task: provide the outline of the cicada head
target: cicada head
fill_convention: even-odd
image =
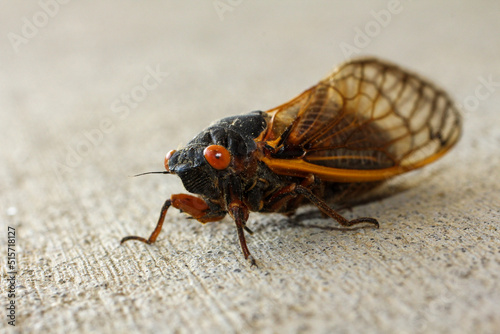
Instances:
[[[247,181],[242,179],[247,166],[257,163],[253,155],[257,147],[254,138],[265,128],[266,122],[259,112],[223,119],[217,122],[202,132],[190,141],[184,149],[169,152],[165,159],[165,168],[172,174],[177,174],[181,179],[187,191],[212,199],[220,199],[228,188],[238,188]],[[240,185],[230,184],[238,181]]]
[[[197,146],[189,145],[187,147],[176,151],[169,152],[165,159],[165,166],[170,173],[178,175],[187,191],[210,198],[219,198],[221,194],[218,185],[218,173],[214,170],[210,166],[204,158],[203,155],[204,148],[198,145]]]

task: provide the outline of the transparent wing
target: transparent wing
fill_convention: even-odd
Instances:
[[[448,95],[431,83],[394,65],[374,59],[360,59],[343,64],[329,76],[291,101],[267,112],[271,118],[270,126],[261,139],[274,149],[272,155],[263,159],[272,169],[282,172],[286,163],[289,175],[298,175],[312,172],[327,180],[364,181],[380,180],[428,164],[441,156],[457,142],[461,132],[461,118]]]

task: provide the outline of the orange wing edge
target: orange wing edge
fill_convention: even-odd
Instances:
[[[405,166],[396,166],[380,169],[369,169],[365,170],[357,169],[344,169],[321,166],[310,163],[300,159],[275,159],[262,156],[261,160],[276,174],[299,177],[305,177],[312,174],[324,181],[343,183],[362,182],[371,182],[384,180],[422,167],[438,159],[446,153],[454,145],[450,145],[430,156],[413,164]]]

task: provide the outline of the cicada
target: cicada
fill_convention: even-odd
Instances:
[[[359,59],[343,63],[325,78],[290,101],[273,109],[224,118],[214,123],[192,139],[183,149],[169,151],[164,160],[165,171],[152,173],[175,174],[179,176],[186,190],[193,194],[173,194],[163,205],[156,227],[148,239],[136,236],[127,236],[120,241],[136,240],[151,244],[155,242],[161,230],[168,209],[173,206],[202,223],[220,221],[228,214],[234,220],[243,256],[256,264],[246,244],[245,232],[252,233],[246,225],[250,212],[291,214],[301,205],[311,203],[343,226],[351,226],[364,223],[378,228],[379,224],[375,218],[364,217],[348,220],[327,204],[347,203],[390,178],[424,166],[441,157],[458,141],[461,131],[461,118],[447,93],[428,81],[393,64],[375,59]]]

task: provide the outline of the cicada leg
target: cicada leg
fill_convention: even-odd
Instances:
[[[266,200],[266,212],[281,212],[287,215],[292,215],[297,207],[298,207],[302,200],[301,196],[297,196],[295,190],[298,185],[294,183],[288,185],[278,189]],[[300,186],[308,189],[316,184],[316,180],[313,175],[309,175],[301,181]]]
[[[336,220],[341,226],[351,226],[362,223],[372,224],[378,228],[379,224],[376,219],[368,217],[364,217],[348,220],[334,210],[324,201],[318,197],[310,190],[308,186],[312,186],[314,183],[314,178],[307,178],[300,185],[294,184],[288,185],[276,191],[266,203],[266,211],[272,211],[274,212],[279,211],[282,207],[286,206],[290,209],[294,209],[300,201],[297,198],[297,196],[302,196],[306,198],[326,215]]]
[[[352,226],[357,224],[364,223],[373,224],[377,228],[379,227],[379,223],[376,219],[368,217],[362,217],[351,220],[348,220],[331,208],[326,202],[319,198],[309,189],[300,185],[296,185],[293,191],[296,194],[304,196],[306,198],[317,207],[324,213],[330,217],[334,219],[340,224],[344,226]]]
[[[202,223],[218,221],[225,217],[225,212],[216,212],[212,211],[207,203],[203,200],[195,196],[184,194],[175,194],[170,197],[172,198],[166,200],[161,210],[159,218],[156,227],[148,239],[138,236],[128,236],[123,238],[120,243],[123,243],[130,240],[135,240],[150,244],[154,243],[161,231],[166,214],[170,206],[172,206],[186,213]]]
[[[234,220],[237,228],[237,232],[241,249],[245,259],[249,260],[251,266],[256,266],[256,262],[248,249],[244,233],[245,230],[252,234],[253,232],[246,227],[246,222],[249,216],[249,210],[240,200],[235,200],[228,205],[228,210],[230,215]]]

